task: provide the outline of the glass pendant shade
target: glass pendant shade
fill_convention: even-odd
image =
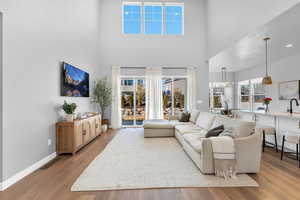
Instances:
[[[265,76],[262,81],[262,84],[265,85],[272,85],[272,80],[271,76]]]

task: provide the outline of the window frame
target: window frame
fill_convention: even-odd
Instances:
[[[231,99],[235,97],[233,97],[234,90],[234,86],[228,86],[229,84],[233,84],[233,82],[229,81],[225,82],[217,81],[214,82],[210,82],[209,85],[209,108],[213,110],[221,109],[225,109],[224,108],[223,104],[222,107],[214,107],[215,103],[214,98],[215,97],[219,96],[218,97],[222,98],[222,96],[226,97],[226,89],[229,88],[230,88],[232,92]],[[221,92],[214,93],[214,89],[216,89],[217,88],[222,88],[223,91]]]
[[[122,12],[122,34],[125,35],[138,35],[143,34],[143,3],[141,2],[122,2],[121,8]],[[140,6],[140,31],[141,29],[140,33],[125,33],[124,30],[125,25],[124,20],[125,22],[124,17],[124,6],[127,5],[135,5]]]
[[[164,3],[164,13],[166,13],[165,9],[166,9],[167,6],[181,6],[182,8],[182,17],[181,24],[182,22],[181,32],[182,30],[181,34],[166,34],[164,31],[164,35],[173,36],[184,36],[185,32],[184,33],[185,27],[184,29],[185,25],[185,14],[184,3]],[[163,21],[164,26],[164,30],[166,30],[166,23],[165,14],[164,16],[164,23]]]
[[[162,83],[163,79],[171,79],[172,81],[171,90],[172,98],[171,96],[172,100],[172,108],[171,117],[175,115],[176,113],[175,114],[174,97],[174,79],[181,78],[186,80],[186,92],[185,97],[184,108],[185,112],[187,111],[189,106],[188,103],[188,86],[189,88],[188,83],[189,83],[188,80],[188,76],[185,76],[181,75],[183,76],[178,75],[180,76],[173,75],[175,76],[169,75],[164,75],[161,77],[161,81]],[[161,82],[162,92],[163,94],[163,85]],[[163,96],[162,97],[163,99]]]
[[[165,13],[164,4],[163,3],[155,2],[157,3],[148,2],[144,2],[142,6],[143,7],[142,10],[143,10],[142,15],[142,20],[143,18],[142,22],[143,26],[142,24],[143,29],[142,30],[142,34],[147,35],[164,35],[165,27],[164,25],[165,17],[164,18]],[[161,33],[159,34],[146,34],[145,21],[146,21],[145,17],[146,19],[145,10],[145,6],[161,6],[162,11],[161,26],[162,26]]]
[[[263,78],[259,77],[260,78],[255,78],[247,80],[241,81],[238,82],[238,109],[241,109],[241,100],[242,96],[249,96],[249,109],[246,109],[246,111],[248,111],[253,112],[257,110],[255,110],[256,104],[260,104],[255,102],[255,96],[262,95],[266,96],[266,92],[264,90],[264,93],[257,93],[256,95],[254,85],[262,81]],[[249,84],[249,95],[241,95],[241,85],[247,85],[241,83],[247,83],[248,86]],[[264,107],[264,105],[261,106]],[[244,108],[243,110],[245,110]]]
[[[125,35],[142,35],[140,34],[147,35],[158,35],[175,36],[173,37],[180,36],[184,36],[185,34],[185,10],[184,3],[174,3],[150,2],[131,2],[123,1],[121,6],[122,14],[121,19],[122,17],[122,34]],[[161,5],[162,7],[162,33],[160,34],[146,34],[145,31],[145,6],[149,5]],[[141,29],[140,33],[125,33],[124,30],[124,6],[126,5],[139,5],[141,8],[140,25],[140,29]],[[167,6],[178,6],[182,7],[182,11],[181,16],[182,17],[181,22],[182,27],[181,28],[181,34],[166,34],[166,15],[165,17],[166,12],[165,10]]]
[[[143,75],[139,76],[133,76],[121,75],[120,78],[120,87],[122,87],[122,81],[129,80],[133,80],[133,84],[132,87],[134,88],[133,95],[133,108],[134,116],[136,116],[136,102],[137,96],[136,98],[137,85],[138,85],[137,81],[140,80],[144,80],[145,82],[145,91],[147,87],[147,77]],[[121,118],[121,127],[126,128],[139,128],[143,126],[141,125],[137,125],[136,120],[135,118],[133,121],[133,125],[123,125],[122,122],[122,116]],[[146,107],[148,105],[145,105],[145,119],[143,120],[146,120],[146,116],[148,115]],[[120,100],[121,108],[122,110],[122,98]],[[122,96],[122,92],[123,92],[121,88],[120,89],[120,95]],[[146,101],[147,103],[147,100]]]

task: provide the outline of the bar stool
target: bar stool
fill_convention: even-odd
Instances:
[[[300,144],[300,133],[286,132],[283,135],[282,142],[281,159],[281,160],[283,159],[284,149],[285,142],[292,144],[295,144],[296,146],[296,157],[299,162],[299,169],[300,167],[300,163],[299,154],[300,148],[299,150]],[[288,153],[294,153],[292,152],[285,152]]]
[[[277,137],[276,131],[275,127],[266,125],[257,124],[256,126],[256,130],[262,132],[263,134],[263,145],[262,143],[263,147],[263,151],[264,153],[264,149],[266,145],[266,144],[273,145],[271,146],[275,147],[277,153],[278,152]],[[275,144],[273,144],[269,142],[267,142],[265,138],[266,138],[266,135],[273,135],[274,137]]]

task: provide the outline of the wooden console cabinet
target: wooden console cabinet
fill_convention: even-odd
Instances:
[[[57,153],[59,154],[66,153],[70,153],[74,154],[80,149],[86,145],[94,139],[101,134],[101,115],[95,115],[87,118],[81,119],[77,119],[72,122],[68,122],[64,121],[56,123],[56,145]]]

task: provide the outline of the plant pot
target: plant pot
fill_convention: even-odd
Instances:
[[[74,114],[66,114],[65,117],[66,121],[71,122],[75,121],[74,120]]]
[[[109,125],[105,124],[101,126],[102,132],[107,132],[108,128],[108,126]]]

